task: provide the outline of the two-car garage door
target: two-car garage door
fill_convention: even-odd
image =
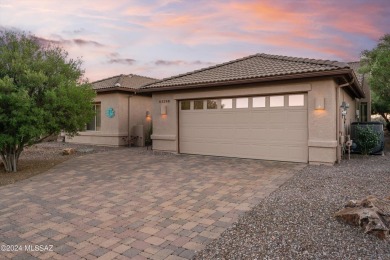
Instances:
[[[248,97],[239,97],[215,99],[180,100],[179,111],[179,152],[183,153],[259,159],[300,162],[308,162],[307,125],[307,94],[288,94],[283,95]]]

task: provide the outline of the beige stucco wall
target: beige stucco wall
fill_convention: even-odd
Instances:
[[[151,97],[140,96],[124,93],[99,93],[95,99],[95,102],[101,102],[101,131],[87,131],[79,132],[78,136],[65,138],[67,142],[91,144],[101,145],[118,146],[127,145],[127,141],[131,133],[132,128],[136,125],[144,125],[146,123],[146,110],[151,109]],[[111,107],[115,110],[115,115],[112,119],[105,115],[106,110]],[[129,109],[130,111],[130,117],[129,114]]]
[[[309,160],[310,163],[334,163],[336,160],[337,139],[336,130],[336,113],[337,115],[336,106],[336,83],[331,79],[326,80],[320,80],[312,81],[312,90],[308,92],[308,129],[309,134],[308,138]],[[324,102],[325,110],[315,110],[315,105],[316,101],[320,101]]]
[[[146,111],[152,112],[152,98],[147,96],[134,96],[130,98],[130,114],[129,127],[131,136],[139,136],[142,134],[137,131],[138,130],[137,126],[143,125],[143,132],[141,137],[138,141],[139,146],[145,146],[145,139],[151,126],[152,118],[146,118]]]
[[[349,108],[347,111],[347,115],[341,120],[342,125],[341,126],[342,135],[345,136],[349,135],[350,133],[350,124],[353,122],[357,121],[356,114],[357,105],[357,101],[349,96],[345,91],[346,90],[341,90],[341,92],[340,103],[344,101],[349,104]]]
[[[309,155],[308,162],[313,163],[324,163],[331,164],[336,161],[336,151],[338,144],[336,127],[336,119],[338,115],[336,100],[336,82],[331,78],[327,79],[318,79],[272,83],[268,83],[234,86],[227,86],[220,88],[206,88],[191,90],[179,90],[159,93],[157,92],[153,93],[153,149],[175,152],[178,152],[178,101],[184,99],[207,98],[215,98],[241,96],[247,96],[262,95],[282,93],[308,93],[308,147]],[[325,99],[325,110],[315,110],[315,99]],[[167,115],[161,115],[161,105],[167,105]],[[348,100],[353,110],[354,102],[346,93],[344,99]],[[348,122],[352,122],[352,118],[348,118]]]

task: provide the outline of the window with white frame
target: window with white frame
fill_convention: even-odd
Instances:
[[[203,110],[204,108],[204,101],[202,100],[194,100],[194,109],[197,110]]]
[[[92,105],[95,112],[94,118],[88,123],[87,122],[86,129],[88,131],[100,131],[101,129],[101,105],[100,103],[96,103]]]
[[[302,94],[296,94],[292,95],[289,95],[289,105],[290,107],[299,106],[304,106],[304,95]]]
[[[221,109],[232,109],[233,107],[233,100],[231,99],[222,99],[221,102]]]
[[[264,97],[253,97],[252,100],[252,107],[255,108],[262,108],[266,107],[266,98]]]
[[[218,105],[217,104],[217,100],[207,100],[207,109],[217,109]]]
[[[191,106],[191,101],[187,100],[183,101],[181,101],[181,110],[190,110]]]
[[[249,99],[247,98],[237,98],[236,101],[236,108],[248,108],[249,106]]]
[[[270,96],[270,107],[283,107],[284,105],[284,96]]]

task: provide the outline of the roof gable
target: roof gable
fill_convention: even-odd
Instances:
[[[196,85],[220,82],[228,82],[233,81],[289,75],[316,72],[329,71],[343,69],[350,69],[349,64],[335,61],[312,59],[264,54],[263,53],[249,56],[239,59],[198,70],[164,79],[150,84],[143,87],[145,89],[172,87],[177,86]]]
[[[94,90],[98,91],[105,90],[116,89],[118,88],[132,90],[134,91],[140,89],[142,86],[158,81],[157,79],[132,74],[124,75],[123,74],[93,82],[92,85]]]

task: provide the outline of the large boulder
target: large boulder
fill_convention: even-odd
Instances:
[[[362,200],[354,201],[356,200],[349,201],[345,206],[345,208],[337,212],[335,215],[336,218],[344,221],[352,225],[358,226],[362,227],[365,233],[371,233],[375,235],[381,239],[386,239],[390,237],[390,198],[381,199],[374,196],[369,196]]]

